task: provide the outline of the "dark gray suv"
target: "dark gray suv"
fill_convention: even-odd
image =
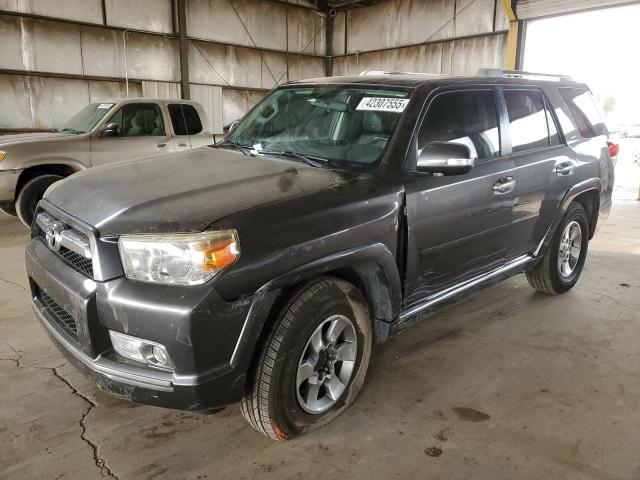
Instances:
[[[242,412],[254,428],[273,439],[284,440],[325,424],[352,403],[362,387],[373,343],[382,343],[416,320],[483,287],[524,272],[533,288],[549,294],[564,293],[576,284],[584,265],[589,241],[610,210],[616,145],[608,145],[606,129],[587,87],[566,77],[487,70],[474,77],[386,74],[328,78],[289,83],[274,90],[236,125],[220,144],[166,156],[125,162],[76,173],[50,189],[38,206],[25,258],[34,309],[50,336],[69,360],[105,391],[123,399],[176,409],[211,412],[241,400]]]

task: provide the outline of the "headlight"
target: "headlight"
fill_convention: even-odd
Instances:
[[[223,269],[236,261],[240,254],[237,234],[236,230],[221,230],[196,234],[152,235],[136,235],[120,237],[118,244],[126,277],[134,280],[175,285],[198,285],[207,282]]]

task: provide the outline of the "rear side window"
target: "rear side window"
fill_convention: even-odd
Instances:
[[[174,127],[174,131],[176,135],[193,135],[202,132],[203,128],[198,113],[194,106],[187,104],[170,104],[168,107],[171,119]]]
[[[468,91],[447,92],[437,95],[430,105],[428,111],[420,129],[418,139],[418,148],[422,149],[433,142],[444,142],[462,144],[469,147],[474,158],[482,159],[499,155],[500,147],[497,113],[493,90],[470,90]]]
[[[550,145],[547,115],[544,100],[541,93],[533,90],[503,90],[506,104],[510,127],[511,140],[513,153],[521,152],[534,149],[547,147]]]
[[[568,106],[580,134],[584,138],[591,138],[604,134],[604,122],[597,106],[589,91],[583,88],[575,87],[560,87],[559,91]]]

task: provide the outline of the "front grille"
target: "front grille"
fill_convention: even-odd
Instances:
[[[61,246],[58,251],[54,252],[73,268],[77,271],[90,278],[93,278],[93,261],[63,246]],[[74,228],[71,228],[75,233],[87,239],[87,235]],[[38,234],[46,244],[45,231],[39,230]]]
[[[42,290],[38,288],[40,301],[49,311],[56,324],[75,341],[79,342],[76,322],[73,317]]]
[[[56,253],[70,265],[76,270],[88,277],[93,278],[93,263],[91,259],[88,259],[70,250],[65,247],[61,247]]]

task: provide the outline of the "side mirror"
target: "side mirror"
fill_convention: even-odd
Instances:
[[[115,123],[108,123],[103,126],[100,130],[99,135],[101,137],[106,137],[115,136],[119,135],[119,125]]]
[[[441,142],[435,142],[426,146],[420,153],[417,162],[417,172],[448,175],[465,174],[474,166],[474,161],[469,147],[460,144]]]

